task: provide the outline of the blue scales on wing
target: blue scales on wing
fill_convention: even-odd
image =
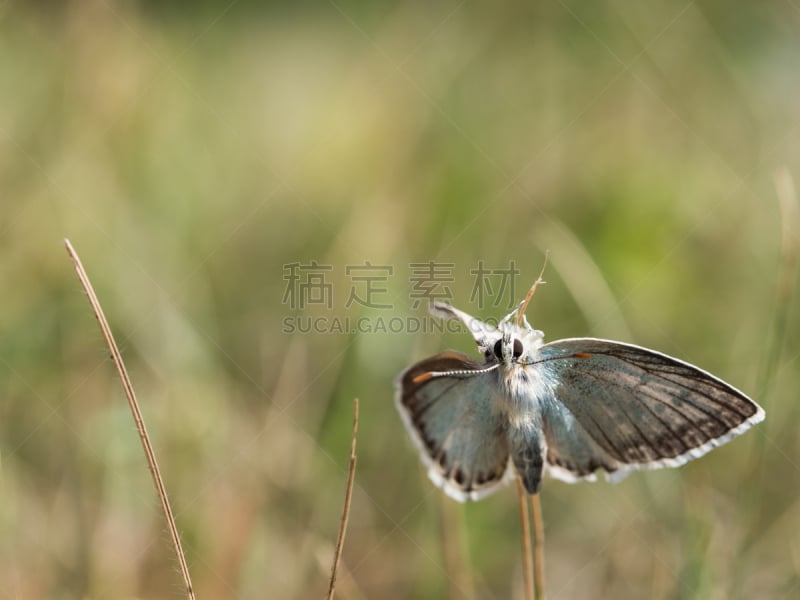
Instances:
[[[568,481],[592,478],[595,470],[600,468],[619,477],[629,470],[679,466],[732,439],[763,419],[763,410],[740,391],[701,369],[663,354],[632,345],[588,338],[558,340],[540,347],[531,367],[536,377],[545,383],[540,394],[549,469],[553,476]]]
[[[429,470],[429,477],[449,495],[459,501],[477,500],[491,493],[510,473],[506,421],[493,410],[492,393],[497,393],[490,373],[477,373],[484,367],[464,354],[451,351],[442,353],[417,363],[401,373],[397,381],[396,401],[399,411]]]

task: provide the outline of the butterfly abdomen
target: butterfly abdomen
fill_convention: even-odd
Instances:
[[[541,424],[535,425],[533,419],[526,423],[512,423],[508,433],[509,449],[513,463],[528,493],[534,494],[540,491],[545,452],[540,434]]]

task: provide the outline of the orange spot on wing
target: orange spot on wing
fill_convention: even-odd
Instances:
[[[581,352],[577,352],[572,354],[572,356],[576,358],[587,359],[591,358],[592,355],[589,353]]]

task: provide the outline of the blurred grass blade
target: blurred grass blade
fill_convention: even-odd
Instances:
[[[449,497],[443,494],[438,494],[438,511],[441,528],[442,548],[444,559],[445,570],[447,574],[448,598],[475,598],[474,586],[468,564],[468,548],[467,529],[464,522],[463,505],[454,503]]]
[[[781,167],[774,172],[774,181],[781,215],[781,244],[779,268],[776,281],[774,315],[767,349],[758,387],[759,393],[764,399],[768,396],[784,344],[789,312],[791,307],[797,268],[800,261],[800,208],[793,179],[787,168]]]
[[[359,402],[357,398],[354,401],[354,414],[353,427],[351,441],[351,449],[348,472],[344,503],[337,539],[332,567],[327,599],[332,600],[334,595],[337,573],[343,547],[349,515],[356,464],[356,443],[358,424],[359,410]]]
[[[194,600],[195,596],[180,539],[164,485],[155,456],[132,385],[121,355],[103,311],[86,272],[76,252],[68,239],[65,239],[66,249],[74,265],[81,283],[88,296],[90,304],[99,324],[115,364],[125,392],[147,460],[154,484],[162,506],[186,588],[188,599]]]

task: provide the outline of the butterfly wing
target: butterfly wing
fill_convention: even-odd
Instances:
[[[471,373],[484,367],[464,354],[450,351],[426,359],[410,367],[399,376],[396,385],[396,405],[411,436],[419,449],[432,481],[457,501],[477,500],[491,493],[508,473],[509,456],[504,423],[492,409],[494,380],[489,373]]]
[[[501,339],[502,335],[495,327],[472,316],[446,303],[435,301],[430,305],[430,313],[444,319],[453,319],[460,320],[467,328],[473,337],[478,346],[479,352],[484,353],[493,346],[497,339]]]
[[[615,479],[629,470],[679,466],[736,437],[764,418],[764,410],[743,393],[716,377],[692,365],[660,353],[629,344],[588,338],[561,340],[542,346],[532,367],[543,383],[541,398],[549,471],[553,476],[569,481],[591,478],[595,469],[602,468]]]

